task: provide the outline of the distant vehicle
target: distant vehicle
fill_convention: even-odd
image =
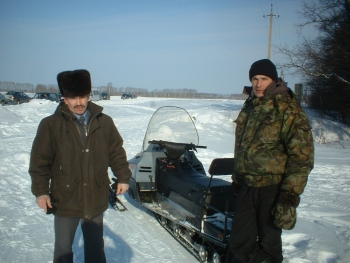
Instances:
[[[60,98],[60,97],[57,93],[49,92],[40,92],[35,94],[33,99],[44,99],[56,102],[59,102]]]
[[[7,103],[6,99],[4,95],[0,93],[0,102],[3,107],[5,104],[7,104]]]
[[[130,94],[122,94],[121,99],[125,100],[126,99],[131,99],[135,98],[134,95]]]
[[[110,94],[107,92],[102,92],[101,95],[101,99],[106,100],[110,100]]]
[[[5,95],[1,93],[0,94],[0,104],[3,106],[7,104],[13,104],[13,96],[11,95]]]
[[[13,99],[14,103],[19,104],[23,103],[27,103],[31,101],[32,99],[32,98],[28,96],[28,95],[23,92],[14,91],[10,91],[5,94],[6,95],[12,95],[13,97]]]
[[[59,102],[62,102],[64,99],[60,92],[58,93],[57,93],[59,98]]]
[[[94,89],[93,89],[90,94],[90,101],[97,101],[101,100],[101,94],[98,90]]]

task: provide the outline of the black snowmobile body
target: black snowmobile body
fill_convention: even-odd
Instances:
[[[129,195],[139,203],[153,212],[160,223],[168,231],[195,256],[202,262],[226,262],[226,257],[234,204],[235,200],[230,182],[213,176],[232,174],[234,159],[230,158],[214,159],[209,169],[209,177],[206,173],[202,164],[195,155],[196,149],[203,149],[207,147],[198,145],[198,134],[192,119],[184,109],[176,107],[162,107],[155,112],[150,120],[144,141],[142,151],[129,161],[129,166],[132,171],[132,177],[130,181]]]

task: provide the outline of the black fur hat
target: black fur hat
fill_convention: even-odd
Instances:
[[[276,66],[268,59],[264,59],[256,61],[252,64],[250,69],[249,72],[249,80],[251,81],[252,78],[256,75],[263,75],[269,77],[274,81],[278,79],[278,75],[277,73]]]
[[[87,70],[81,69],[77,70],[71,71],[66,71],[62,72],[57,75],[57,80],[60,92],[61,92],[61,96],[66,97],[75,97],[84,96],[91,93],[91,81],[90,74]]]

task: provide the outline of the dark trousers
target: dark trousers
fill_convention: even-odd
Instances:
[[[103,229],[103,214],[102,214],[90,220],[88,220],[81,218],[76,218],[56,216],[54,218],[55,239],[54,256],[54,263],[73,263],[73,255],[72,246],[74,241],[75,233],[80,221],[84,240],[84,247],[85,263],[105,263],[106,261],[104,250]]]
[[[274,215],[271,213],[277,202],[279,189],[279,185],[275,185],[262,187],[249,187],[244,185],[241,190],[238,196],[232,224],[232,228],[230,238],[230,252],[235,256],[231,257],[236,259],[230,262],[240,262],[261,263],[267,258],[274,262],[279,263],[283,261],[282,250],[282,242],[281,238],[282,230],[274,225]]]

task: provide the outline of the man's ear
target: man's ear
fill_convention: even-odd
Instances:
[[[63,99],[65,104],[68,105],[67,100],[67,98],[65,96]]]

